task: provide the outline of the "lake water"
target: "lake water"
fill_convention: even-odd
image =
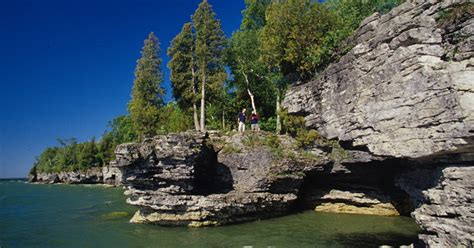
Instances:
[[[339,214],[317,213],[310,211],[283,217],[235,225],[208,228],[166,227],[127,223],[136,209],[126,204],[122,188],[107,188],[100,186],[70,185],[39,185],[18,181],[0,180],[0,248],[19,247],[242,247],[246,246],[261,247],[375,247],[385,244],[396,245],[409,244],[415,241],[419,229],[411,218],[403,217],[385,217]]]

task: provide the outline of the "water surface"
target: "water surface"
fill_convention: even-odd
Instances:
[[[136,209],[126,204],[122,188],[106,188],[102,186],[68,185],[39,185],[16,181],[2,180],[0,184],[0,248],[19,247],[241,247],[245,246],[264,247],[374,247],[384,244],[397,245],[413,243],[416,238],[418,228],[412,219],[405,217],[386,217],[339,214],[317,213],[309,211],[289,216],[235,225],[199,229],[183,227],[168,228],[152,225],[132,224],[128,222]]]

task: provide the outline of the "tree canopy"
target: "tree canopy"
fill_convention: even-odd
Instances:
[[[194,129],[203,131],[207,128],[226,130],[235,128],[237,115],[241,109],[251,107],[250,100],[254,99],[256,110],[261,117],[260,122],[263,129],[269,131],[280,131],[280,115],[284,124],[291,123],[289,116],[279,109],[279,103],[288,84],[298,80],[310,80],[350,48],[350,42],[346,42],[357,28],[362,20],[376,11],[383,13],[400,4],[404,0],[329,0],[323,3],[312,0],[244,0],[246,7],[242,12],[242,21],[239,29],[235,31],[229,39],[225,37],[220,21],[207,0],[202,0],[189,22],[184,23],[181,30],[172,41],[167,51],[170,60],[168,64],[174,101],[165,103],[163,99],[165,92],[162,86],[163,74],[161,69],[160,46],[158,38],[151,32],[146,39],[136,66],[131,98],[128,107],[129,114],[115,118],[109,124],[107,130],[97,142],[94,138],[81,144],[75,139],[59,140],[59,145],[46,148],[36,160],[33,170],[41,172],[80,170],[107,164],[114,158],[115,147],[121,143],[141,141],[145,137]],[[292,128],[284,127],[283,132],[292,132]]]

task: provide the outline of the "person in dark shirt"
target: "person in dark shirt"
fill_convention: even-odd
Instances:
[[[259,125],[258,120],[259,122],[259,117],[256,112],[255,109],[252,113],[250,118],[251,128],[252,131],[260,131]]]
[[[245,130],[245,124],[246,116],[245,114],[246,110],[245,108],[239,113],[238,122],[238,131],[240,132],[244,132]]]

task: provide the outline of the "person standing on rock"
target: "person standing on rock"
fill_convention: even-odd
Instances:
[[[251,128],[252,131],[260,131],[259,124],[258,125],[259,117],[256,112],[255,109],[254,112],[253,110],[250,118]]]
[[[238,122],[238,131],[240,132],[244,132],[245,130],[245,124],[246,116],[245,114],[246,110],[245,108],[239,113]]]

